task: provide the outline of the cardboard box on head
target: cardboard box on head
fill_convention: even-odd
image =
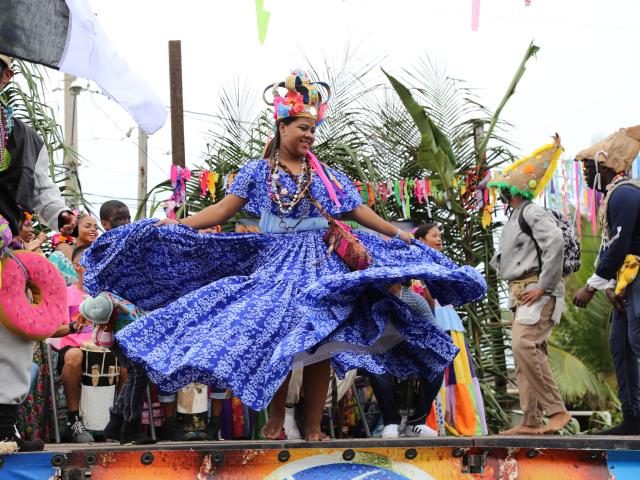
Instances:
[[[4,62],[10,69],[12,65],[12,58],[6,55],[2,54],[0,54],[0,60]]]

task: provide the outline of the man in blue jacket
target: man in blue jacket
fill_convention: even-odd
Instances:
[[[597,290],[603,290],[614,308],[611,321],[610,344],[618,385],[618,392],[623,414],[623,423],[601,433],[607,435],[640,435],[640,429],[640,289],[640,279],[635,279],[640,261],[640,181],[630,180],[628,174],[632,164],[640,149],[640,126],[621,129],[598,144],[577,154],[576,160],[583,162],[583,173],[588,186],[606,194],[601,211],[602,241],[595,273],[588,279],[587,284],[575,294],[574,305],[585,308]]]

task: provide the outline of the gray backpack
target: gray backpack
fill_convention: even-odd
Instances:
[[[580,244],[575,235],[574,230],[570,223],[559,212],[544,208],[551,215],[562,232],[564,245],[563,278],[579,270],[581,265],[581,261]],[[524,211],[532,202],[527,202],[520,211],[518,220],[520,228],[523,232],[531,238],[534,243],[536,249],[539,267],[542,270],[541,250],[533,235],[530,227],[524,218]]]

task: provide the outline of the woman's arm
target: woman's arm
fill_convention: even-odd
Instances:
[[[74,247],[68,243],[64,242],[60,242],[54,249],[54,251],[58,251],[62,252],[70,261],[72,259],[72,255]]]
[[[377,215],[372,209],[365,205],[361,205],[344,215],[348,219],[356,222],[368,228],[388,237],[392,238],[399,234],[400,239],[409,244],[412,242],[413,236],[407,232],[401,230],[397,228]]]
[[[224,223],[241,210],[248,201],[233,194],[228,194],[224,199],[217,203],[206,208],[194,215],[181,220],[163,219],[155,225],[160,226],[167,224],[172,224],[181,223],[196,229],[204,229],[216,226]]]

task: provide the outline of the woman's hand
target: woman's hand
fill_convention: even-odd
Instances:
[[[34,252],[40,249],[42,245],[47,239],[46,234],[45,236],[44,232],[40,232],[38,236],[33,240],[27,244],[25,245],[25,249]]]
[[[179,224],[182,223],[177,220],[168,218],[164,218],[154,225],[157,227],[159,227],[165,225],[175,224]]]
[[[399,233],[399,239],[403,241],[407,244],[411,244],[414,240],[414,236],[410,233],[405,231],[400,230]]]
[[[73,212],[69,211],[63,211],[58,218],[58,223],[59,231],[62,235],[67,236],[71,236],[75,229],[77,225],[77,216]]]
[[[375,231],[389,238],[398,238],[408,244],[412,244],[413,237],[410,233],[402,231],[380,217],[366,205],[361,205],[343,215],[347,219],[352,220],[367,228]]]

